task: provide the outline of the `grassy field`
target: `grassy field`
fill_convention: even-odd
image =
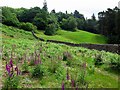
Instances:
[[[79,43],[85,43],[100,44],[106,44],[107,42],[107,38],[101,35],[95,34],[88,32],[80,30],[78,30],[75,32],[68,31],[62,30],[58,30],[57,33],[57,35],[51,36],[44,35],[44,33],[42,32],[37,32],[37,34],[36,35],[41,38],[44,38],[46,40],[55,40],[68,42]]]
[[[113,61],[117,64],[119,63],[120,55],[107,52],[103,51],[91,50],[85,48],[79,47],[71,47],[66,45],[60,44],[56,44],[38,41],[32,36],[31,32],[24,31],[24,30],[6,26],[2,25],[4,26],[0,29],[2,32],[2,48],[3,46],[2,54],[3,52],[2,59],[2,86],[12,87],[23,88],[63,88],[63,84],[64,84],[64,88],[93,88],[118,88],[118,75],[120,75],[120,73],[116,73],[114,69],[112,69],[111,65]],[[18,67],[20,71],[20,75],[16,76],[16,71],[14,71],[14,75],[12,78],[8,79],[9,77],[8,73],[5,67],[7,61],[8,62],[9,62],[11,57],[12,57],[13,63],[13,67]],[[40,61],[36,64],[36,60]],[[97,62],[97,60],[102,60],[99,62],[100,61]],[[104,63],[102,64],[98,65],[100,64],[98,63]],[[9,86],[12,85],[14,86]]]

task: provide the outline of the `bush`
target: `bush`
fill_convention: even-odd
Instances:
[[[95,66],[99,66],[103,64],[103,61],[101,55],[100,55],[96,57],[95,62]]]
[[[2,7],[2,23],[9,26],[13,26],[17,27],[19,25],[19,21],[16,16],[16,14],[11,12],[11,9],[13,8],[6,7]]]
[[[29,31],[36,30],[38,28],[31,23],[27,22],[28,23],[20,23],[19,28],[21,29],[25,29],[23,30]]]
[[[7,77],[4,83],[3,90],[5,90],[13,88],[17,88],[19,84],[20,78],[17,76],[13,76],[15,77],[10,78],[12,77]]]
[[[57,29],[57,25],[53,23],[51,24],[50,24],[46,27],[45,34],[48,35],[52,35],[56,34]]]
[[[77,26],[77,22],[75,18],[74,17],[70,17],[67,19],[63,19],[61,23],[61,28],[69,31],[76,31]]]
[[[40,65],[36,65],[32,73],[32,77],[38,78],[42,78],[43,74],[44,73],[41,65],[39,64]]]

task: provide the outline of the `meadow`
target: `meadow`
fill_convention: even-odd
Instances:
[[[81,47],[73,47],[61,44],[57,44],[45,42],[42,42],[37,40],[33,37],[31,32],[28,32],[21,29],[10,27],[3,25],[0,29],[2,32],[2,48],[1,50],[2,54],[2,58],[0,62],[2,62],[2,67],[0,75],[2,75],[2,83],[3,89],[8,88],[117,88],[119,87],[118,82],[118,75],[120,75],[118,71],[120,63],[119,61],[120,59],[120,55],[113,53],[102,51],[92,50]],[[68,40],[78,43],[83,41],[77,41],[77,39],[73,41],[69,36],[71,32],[68,33],[65,31],[60,31],[59,34],[61,34],[60,40]],[[95,42],[96,43],[105,43],[104,38],[104,36],[102,40],[101,38],[99,41],[88,38],[86,40],[90,41],[90,40]],[[86,33],[88,32],[81,31],[77,31],[80,33]],[[47,36],[41,35],[41,37],[48,38]],[[52,38],[53,39],[57,38],[56,37],[56,36]],[[62,33],[64,32],[64,36]],[[75,32],[72,34],[76,34]],[[94,35],[92,36],[96,36],[98,35]],[[102,36],[98,36],[98,38],[100,37]],[[87,34],[91,35],[90,33]]]
[[[59,30],[56,32],[57,34],[53,36],[50,36],[46,35],[41,31],[36,31],[36,34],[37,36],[46,40],[55,40],[67,42],[78,43],[85,43],[100,44],[106,44],[107,42],[107,38],[105,36],[97,34],[95,34],[81,30],[78,30],[78,29],[74,32],[62,30]]]

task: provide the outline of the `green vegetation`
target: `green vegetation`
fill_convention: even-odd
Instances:
[[[46,35],[42,32],[36,32],[36,34],[37,36],[46,40],[55,40],[68,42],[79,43],[87,43],[102,44],[106,44],[107,42],[107,38],[101,35],[95,34],[80,30],[78,30],[75,32],[60,30],[58,30],[56,35],[52,36],[48,36]]]
[[[3,68],[2,66],[3,71],[4,71],[2,80],[4,89],[5,88],[9,88],[13,87],[22,88],[57,88],[55,87],[64,88],[68,87],[71,88],[101,88],[118,88],[118,75],[120,75],[120,73],[116,71],[119,65],[119,61],[120,55],[111,53],[109,52],[93,50],[86,49],[81,47],[71,47],[66,45],[43,42],[37,40],[33,38],[31,32],[25,31],[21,29],[10,27],[3,25],[1,29],[0,30],[2,30],[2,38],[3,42],[2,47],[3,47],[2,54],[3,52],[2,60]],[[13,76],[9,77],[9,74],[10,73],[12,73],[12,68],[8,73],[9,69],[6,69],[6,61],[8,66],[10,61],[12,57],[12,64],[13,68],[15,67],[19,68],[14,70]],[[99,63],[103,62],[101,63],[103,64],[95,64],[96,62]],[[117,64],[113,67],[112,67],[114,62],[114,64]],[[20,71],[20,73],[15,74],[17,73],[16,72]],[[6,78],[8,77],[11,79]],[[27,70],[26,68],[27,65]],[[10,83],[5,83],[8,82]]]
[[[2,31],[1,37],[2,43],[2,48],[0,48],[0,57],[3,56],[0,59],[0,64],[2,63],[0,71],[1,71],[0,75],[2,75],[2,81],[0,80],[0,85],[3,89],[22,88],[62,88],[62,90],[65,88],[71,88],[75,89],[80,88],[120,88],[118,84],[119,79],[117,78],[120,74],[120,59],[120,55],[116,53],[112,53],[103,51],[92,50],[80,47],[73,47],[62,44],[56,44],[44,41],[44,42],[38,40],[34,38],[31,31],[34,31],[37,36],[46,40],[54,40],[67,42],[78,43],[89,43],[100,44],[115,43],[119,43],[120,39],[119,30],[120,23],[119,16],[120,11],[117,7],[113,9],[109,9],[105,12],[100,12],[98,15],[99,20],[96,20],[94,13],[90,19],[85,19],[83,14],[81,14],[76,10],[72,13],[57,12],[57,14],[55,10],[48,12],[47,3],[48,2],[44,1],[44,5],[42,9],[38,7],[30,8],[31,9],[20,8],[16,9],[8,7],[2,7],[2,24],[0,24],[0,31]]]
[[[105,38],[97,36],[96,38],[98,41],[96,42],[96,40],[94,41],[93,36],[93,38],[86,35],[82,38],[85,39],[84,37],[90,38],[90,40],[86,40],[87,43],[92,43],[91,41],[92,39],[94,44],[94,42],[99,44],[99,41],[103,43],[119,43],[120,41],[120,34],[119,36],[120,28],[120,22],[119,18],[120,13],[120,9],[116,7],[112,9],[108,8],[106,11],[100,12],[98,14],[98,20],[96,20],[96,18],[94,14],[92,15],[90,19],[84,18],[84,15],[79,12],[76,10],[72,13],[68,13],[66,10],[66,13],[60,12],[56,12],[55,9],[48,13],[47,2],[45,1],[42,9],[38,7],[34,7],[29,9],[21,8],[16,9],[9,7],[2,7],[2,23],[6,25],[11,26],[17,27],[24,30],[29,31],[37,29],[39,31],[44,31],[44,34],[47,35],[51,36],[56,35],[58,30],[72,31],[74,32],[77,30],[82,30],[93,33],[101,35],[103,35],[108,38],[106,42],[106,40],[104,41],[103,39]],[[76,34],[77,38],[72,41],[78,42],[77,43],[81,42],[77,37],[79,36],[77,35]],[[70,38],[67,37],[67,39],[70,39],[75,37],[76,36],[71,37],[72,36],[71,34]],[[66,39],[66,36],[65,37]]]

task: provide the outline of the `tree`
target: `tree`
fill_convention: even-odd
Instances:
[[[84,16],[81,14],[76,10],[74,12],[74,16],[75,18],[79,18],[84,19]]]
[[[55,9],[54,9],[50,12],[52,13],[56,13]]]
[[[99,32],[104,35],[108,37],[108,42],[111,43],[120,43],[120,34],[119,36],[120,32],[120,20],[119,22],[120,18],[120,9],[119,9],[116,7],[113,9],[108,8],[107,11],[103,12],[99,12],[98,17],[99,15],[98,19],[99,17],[99,23],[98,21],[99,25]]]
[[[69,17],[68,20],[68,29],[71,31],[76,31],[77,26],[77,22],[75,18],[73,17]]]
[[[10,26],[16,26],[17,27],[19,23],[19,21],[16,16],[16,14],[11,12],[11,8],[7,7],[2,7],[2,23],[7,25]]]
[[[47,35],[52,35],[56,34],[57,29],[55,24],[53,23],[49,24],[48,24],[46,28],[45,33]]]
[[[71,16],[67,19],[63,19],[61,23],[61,25],[62,29],[63,29],[71,31],[75,31],[77,27],[77,23],[76,19],[72,16]]]
[[[47,1],[45,0],[44,0],[43,4],[43,8],[42,9],[46,11],[48,11],[47,5]]]
[[[38,29],[37,28],[37,27],[33,25],[33,24],[28,22],[26,23],[22,22],[24,23],[20,23],[19,28],[21,29],[25,29],[23,30],[30,31]]]
[[[48,23],[47,18],[48,20],[48,14],[49,16],[48,12],[47,12],[43,10],[39,13],[38,12],[33,21],[34,26],[35,24],[39,30],[45,30],[45,29],[47,25],[47,21]]]
[[[45,30],[45,34],[48,35],[52,35],[56,34],[56,32],[59,28],[59,23],[58,25],[57,19],[54,13],[51,13],[48,18],[47,26]]]
[[[96,21],[96,16],[95,18],[94,12],[92,16],[91,16],[93,21]]]
[[[77,28],[81,30],[84,30],[86,26],[85,25],[85,20],[83,19],[78,18],[76,19],[77,23]]]
[[[23,9],[25,10],[20,13],[17,14],[19,14],[18,17],[19,21],[24,22],[31,22],[32,23],[36,15],[41,12],[41,9],[38,7],[33,7],[35,8],[27,9]]]

